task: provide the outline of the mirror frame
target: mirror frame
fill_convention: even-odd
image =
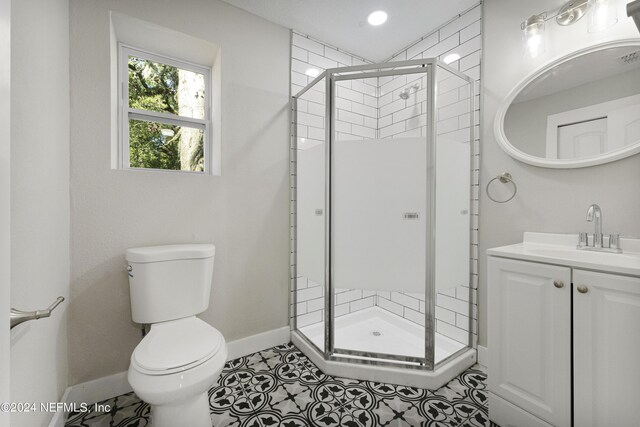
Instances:
[[[504,131],[504,122],[507,111],[513,101],[525,87],[549,70],[571,60],[591,53],[610,48],[635,46],[640,49],[640,38],[634,39],[624,39],[597,44],[571,53],[552,60],[539,67],[519,82],[508,94],[500,104],[494,120],[494,133],[500,147],[509,155],[515,159],[530,165],[548,168],[578,168],[594,166],[615,161],[640,153],[640,143],[620,150],[613,151],[597,157],[571,160],[546,159],[528,154],[514,147],[509,141]]]

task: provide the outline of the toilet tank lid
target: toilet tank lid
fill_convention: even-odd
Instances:
[[[131,248],[126,251],[126,258],[127,262],[142,263],[157,262],[164,261],[188,259],[197,259],[210,258],[215,255],[215,246],[212,244],[182,244],[180,245],[174,245],[152,246],[147,247]]]

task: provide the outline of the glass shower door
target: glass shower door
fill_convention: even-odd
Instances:
[[[326,249],[325,242],[326,200],[325,196],[326,168],[326,100],[325,93],[326,79],[322,78],[294,99],[293,112],[292,176],[292,236],[294,240],[292,262],[292,267],[295,271],[292,296],[294,308],[292,323],[319,351],[324,352],[325,308],[325,256]]]
[[[336,76],[332,95],[331,190],[331,281],[333,303],[331,336],[335,355],[397,362],[425,364],[426,310],[426,271],[429,213],[427,180],[428,138],[427,115],[428,67],[415,67],[397,70],[398,75],[373,74]]]

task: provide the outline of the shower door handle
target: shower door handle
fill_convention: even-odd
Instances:
[[[59,296],[47,309],[27,312],[11,308],[10,313],[10,329],[12,329],[16,326],[24,322],[37,319],[49,317],[54,309],[65,300],[64,297]]]

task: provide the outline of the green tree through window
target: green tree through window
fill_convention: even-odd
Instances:
[[[128,103],[130,109],[166,113],[180,117],[186,117],[205,120],[205,92],[204,75],[170,65],[128,55]],[[130,167],[172,170],[204,171],[204,129],[165,123],[160,119],[149,118],[142,121],[137,115],[135,118],[129,117],[129,159]]]

